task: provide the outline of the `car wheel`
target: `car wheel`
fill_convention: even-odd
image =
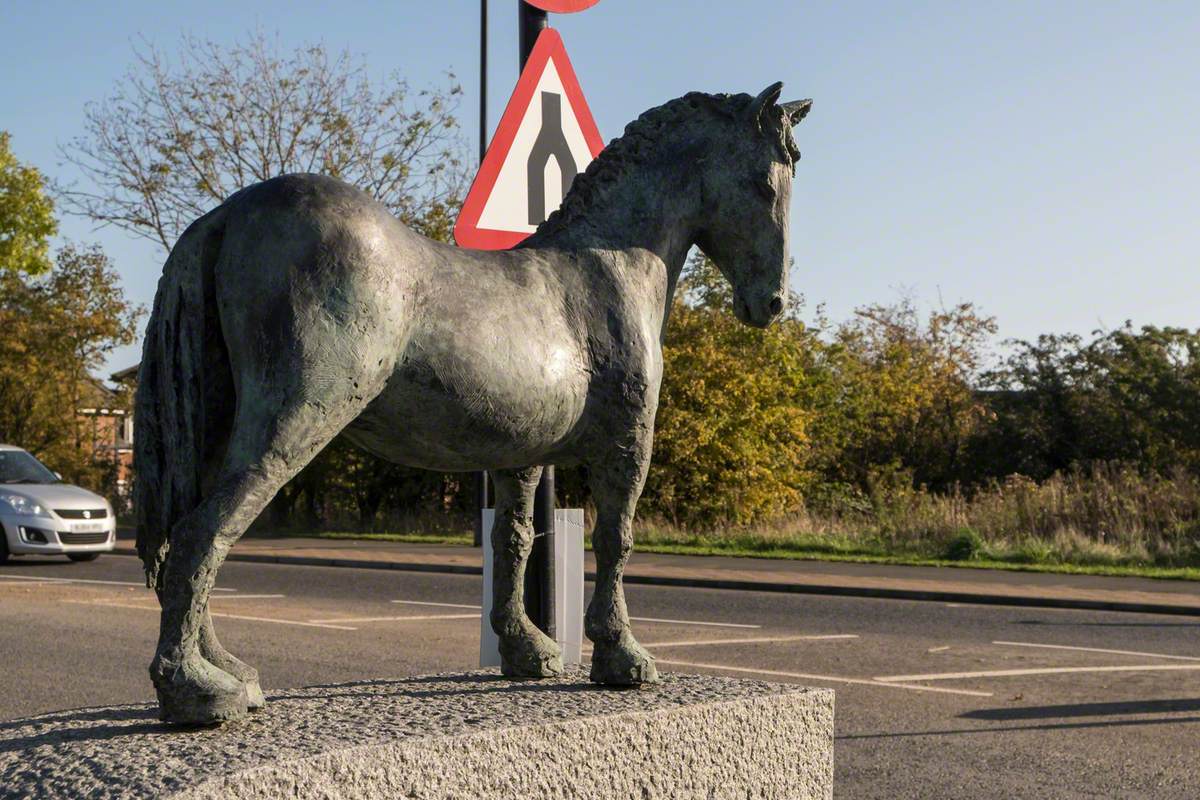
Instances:
[[[68,554],[69,560],[76,562],[88,562],[96,560],[101,555],[98,553],[81,553],[77,554]]]
[[[7,563],[9,556],[9,552],[7,544],[6,535],[3,529],[0,527],[0,565]]]

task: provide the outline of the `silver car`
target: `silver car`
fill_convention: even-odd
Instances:
[[[0,444],[0,526],[3,530],[0,540],[0,563],[4,563],[11,555],[66,555],[74,561],[90,561],[115,548],[116,521],[111,504],[104,498],[83,488],[63,483],[59,476],[22,448]]]

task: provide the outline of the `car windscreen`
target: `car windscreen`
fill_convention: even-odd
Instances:
[[[22,483],[31,484],[46,484],[59,482],[54,473],[39,462],[35,457],[24,451],[0,451],[0,484]]]

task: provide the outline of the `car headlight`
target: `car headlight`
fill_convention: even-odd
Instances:
[[[7,504],[16,514],[24,516],[49,517],[49,512],[39,504],[22,495],[12,494],[0,492],[0,502]]]

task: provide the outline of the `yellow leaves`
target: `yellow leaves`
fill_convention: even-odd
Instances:
[[[995,325],[966,304],[922,318],[911,303],[867,307],[854,321],[830,328],[819,314],[814,329],[797,319],[796,307],[767,331],[739,324],[729,309],[732,293],[712,263],[699,258],[689,263],[680,285],[682,298],[673,308],[664,351],[664,372],[654,456],[644,495],[645,510],[693,527],[752,523],[802,509],[807,496],[869,490],[883,471],[909,483],[943,476],[981,417],[970,384],[985,339]]]
[[[808,478],[804,459],[807,415],[798,404],[797,381],[787,374],[788,350],[801,344],[784,325],[764,332],[745,328],[724,310],[710,307],[691,308],[680,304],[673,310],[664,353],[664,381],[657,420],[655,454],[644,498],[648,506],[667,517],[696,524],[745,523],[785,511],[799,501],[801,487]]]

